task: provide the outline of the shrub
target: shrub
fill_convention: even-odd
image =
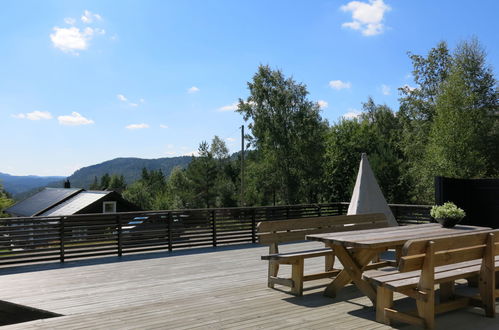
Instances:
[[[460,219],[464,218],[465,214],[464,210],[460,208],[457,207],[454,203],[450,202],[447,202],[440,206],[437,205],[433,206],[430,212],[430,214],[433,218],[437,219],[450,218],[456,219]]]

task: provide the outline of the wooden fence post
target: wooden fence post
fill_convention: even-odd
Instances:
[[[117,234],[118,252],[118,256],[121,257],[123,253],[122,248],[122,220],[121,215],[118,214],[117,217]]]
[[[63,263],[65,262],[65,249],[64,245],[65,243],[64,239],[65,221],[65,217],[61,217],[59,221],[59,229],[60,249],[60,262]]]
[[[172,231],[173,225],[172,227],[173,221],[173,219],[172,212],[168,212],[167,222],[168,238],[168,249],[170,253],[173,249],[172,235]]]
[[[212,210],[211,213],[212,232],[213,240],[213,246],[216,247],[217,245],[217,232],[216,223],[215,214],[215,210]]]
[[[252,208],[251,222],[252,236],[252,243],[256,243],[256,209],[254,208]]]
[[[389,205],[389,207],[392,211],[394,214],[395,219],[398,223],[399,213],[399,208],[397,206]]]

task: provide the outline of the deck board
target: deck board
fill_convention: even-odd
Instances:
[[[267,246],[246,245],[239,247],[223,247],[165,253],[108,258],[102,260],[69,262],[63,265],[47,265],[0,269],[2,281],[0,296],[3,300],[61,314],[65,316],[5,326],[5,329],[268,329],[360,329],[387,329],[391,327],[374,322],[375,313],[371,303],[352,285],[345,287],[336,299],[324,297],[322,292],[329,279],[324,279],[305,283],[304,297],[295,297],[288,293],[289,288],[283,287],[282,291],[269,289],[266,285],[267,262],[260,260],[260,256],[267,253]],[[444,327],[452,326],[453,330],[468,329],[472,324],[474,328],[488,329],[499,328],[499,320],[486,318],[481,311],[470,308],[438,316],[436,325]],[[321,247],[317,242],[285,245],[282,251]],[[319,260],[306,260],[306,272],[322,271],[323,263]]]

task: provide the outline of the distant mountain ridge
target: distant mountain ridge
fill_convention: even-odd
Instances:
[[[184,168],[189,164],[192,158],[191,156],[181,156],[179,157],[151,159],[133,158],[118,158],[82,168],[73,173],[69,178],[72,187],[88,188],[93,183],[95,176],[99,179],[105,174],[114,175],[112,174],[123,175],[128,185],[141,178],[142,169],[145,168],[148,170],[161,170],[165,176],[169,176],[170,172],[177,166]]]
[[[139,179],[140,179],[143,167],[149,170],[161,170],[165,176],[169,176],[172,170],[177,166],[184,168],[189,164],[192,158],[191,156],[182,156],[178,157],[152,159],[130,158],[116,158],[102,163],[81,168],[68,177],[60,176],[41,177],[37,176],[13,176],[8,174],[0,173],[0,183],[4,186],[5,190],[9,193],[16,199],[21,200],[35,193],[45,186],[54,187],[62,187],[64,179],[68,178],[71,184],[71,187],[88,189],[93,182],[96,176],[99,180],[105,174],[114,175],[112,174],[123,175],[127,184],[130,184]]]
[[[15,196],[31,190],[51,184],[55,184],[62,181],[66,177],[60,176],[36,176],[32,175],[26,176],[16,176],[3,173],[0,173],[0,182],[3,186],[6,191],[13,196]]]

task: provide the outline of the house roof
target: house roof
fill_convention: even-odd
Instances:
[[[113,192],[111,191],[82,191],[75,195],[74,195],[68,199],[38,215],[41,216],[54,216],[69,215],[74,214],[82,210],[90,205],[94,203]]]
[[[6,209],[5,212],[17,216],[35,216],[41,213],[75,195],[81,192],[84,189],[74,188],[44,188],[43,190],[28,198]]]

